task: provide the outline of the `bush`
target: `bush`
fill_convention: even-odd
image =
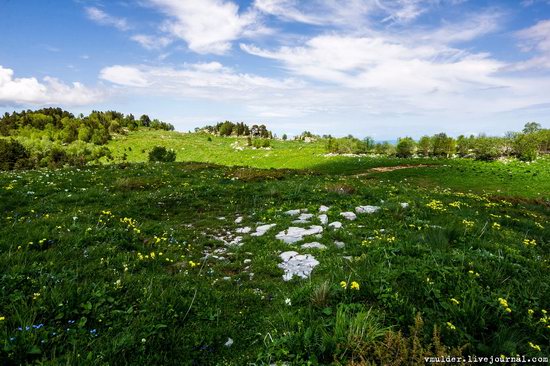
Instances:
[[[30,163],[30,155],[26,148],[19,142],[15,140],[6,140],[0,139],[0,170],[8,170],[19,169],[29,167]]]
[[[502,151],[501,146],[501,139],[494,137],[486,137],[480,136],[475,140],[474,145],[474,149],[475,155],[477,160],[483,160],[485,161],[494,160],[501,156]]]
[[[540,140],[536,133],[530,133],[528,134],[518,134],[514,141],[514,152],[518,159],[525,161],[532,161],[536,159],[538,155]]]
[[[399,157],[406,158],[410,157],[414,154],[416,146],[416,144],[414,140],[410,137],[400,138],[396,148],[396,155]]]
[[[270,140],[266,139],[254,139],[253,142],[253,146],[256,148],[265,148],[270,147]]]
[[[149,153],[149,162],[174,162],[176,159],[176,155],[175,151],[166,149],[165,147],[161,146],[155,146]]]

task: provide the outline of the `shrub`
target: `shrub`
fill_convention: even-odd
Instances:
[[[176,159],[176,155],[175,151],[166,149],[165,147],[161,146],[155,146],[149,153],[149,161],[152,162],[174,162]]]
[[[514,152],[518,159],[525,161],[532,161],[536,159],[538,155],[540,140],[537,133],[530,133],[528,134],[518,134],[514,141]]]
[[[0,139],[0,170],[10,170],[24,168],[29,167],[30,163],[29,159],[30,155],[26,148],[19,142],[15,140],[6,140]]]
[[[501,139],[494,137],[488,137],[480,136],[475,140],[474,144],[474,149],[475,155],[477,160],[483,160],[487,161],[496,159],[501,156]]]
[[[266,139],[254,139],[253,142],[253,147],[258,148],[265,148],[270,147],[270,140]]]
[[[414,140],[410,137],[400,138],[396,148],[396,155],[399,157],[406,158],[410,157],[414,154],[416,146],[416,144]]]

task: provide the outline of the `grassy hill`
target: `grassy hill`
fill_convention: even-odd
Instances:
[[[272,150],[236,149],[231,145],[244,140],[161,131],[140,131],[111,140],[108,145],[118,160],[126,152],[128,163],[79,168],[0,173],[0,342],[0,359],[7,364],[81,364],[85,365],[140,364],[186,365],[221,364],[229,365],[285,363],[292,364],[425,364],[423,357],[439,354],[547,356],[550,352],[550,272],[549,159],[540,159],[533,163],[362,157],[325,157],[322,143],[273,141]],[[281,255],[291,251],[308,257],[293,257],[317,262],[308,278],[283,279],[288,264]],[[178,163],[144,164],[148,151],[159,144],[176,150]],[[313,230],[314,234],[286,244],[291,227]],[[373,169],[414,164],[418,167],[402,169]],[[288,210],[302,210],[290,216]]]

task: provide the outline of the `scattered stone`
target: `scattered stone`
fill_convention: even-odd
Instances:
[[[303,223],[301,224],[309,223],[309,220],[314,216],[313,214],[303,213],[298,217],[298,219],[293,221],[293,223]]]
[[[346,219],[352,221],[356,219],[357,217],[355,213],[351,212],[343,212],[339,214]]]
[[[305,236],[309,236],[319,234],[323,232],[323,227],[314,225],[308,229],[297,227],[289,227],[287,230],[279,232],[276,236],[276,238],[283,241],[288,244],[294,243],[302,240]]]
[[[296,216],[300,214],[301,210],[300,209],[296,209],[294,210],[290,210],[285,212],[286,215],[292,216]]]
[[[277,266],[284,270],[283,280],[287,281],[291,280],[295,275],[301,278],[306,279],[310,276],[312,271],[319,263],[312,255],[308,254],[302,255],[294,251],[288,251],[280,254],[280,258],[284,261]]]
[[[224,217],[218,217],[217,219],[221,221],[223,221],[227,219]]]
[[[331,223],[327,226],[334,228],[334,229],[338,229],[342,228],[342,223],[338,221],[336,221]]]
[[[241,246],[242,244],[242,239],[244,239],[240,236],[238,236],[231,241],[226,244],[229,246]]]
[[[319,219],[322,225],[327,225],[328,223],[328,216],[326,214],[322,214],[318,216]]]
[[[327,248],[326,246],[320,243],[316,242],[310,242],[312,243],[308,243],[301,245],[302,250],[303,249],[319,249],[323,250]]]
[[[229,348],[230,347],[233,345],[234,341],[230,338],[228,338],[228,339],[224,345],[224,346]]]
[[[245,227],[243,228],[238,228],[236,229],[236,233],[240,233],[244,234],[248,233],[252,230],[251,227]]]
[[[234,222],[237,224],[239,224],[243,221],[243,217],[241,216],[240,216],[236,218]]]
[[[400,203],[401,207],[404,209],[408,208],[409,207],[409,203],[403,202],[404,203]]]
[[[325,213],[329,211],[330,207],[322,205],[321,207],[320,205],[319,212],[320,213]]]
[[[230,281],[231,279],[231,277],[228,276],[221,278],[225,281]]]
[[[339,249],[343,249],[345,247],[345,243],[340,241],[335,241],[334,243],[337,248]]]
[[[359,206],[355,209],[358,214],[366,213],[367,214],[371,214],[376,212],[381,209],[380,208],[379,206],[372,206],[366,205],[368,206]]]
[[[245,264],[251,263],[253,261],[250,259],[246,259],[242,262]]]
[[[277,225],[275,224],[267,224],[265,225],[259,226],[256,228],[256,232],[252,233],[251,236],[255,236],[257,237],[262,236],[268,231],[275,226]]]

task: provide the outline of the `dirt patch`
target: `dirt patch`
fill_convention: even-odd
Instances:
[[[397,170],[406,169],[418,168],[429,167],[436,167],[436,165],[417,164],[419,165],[400,165],[396,166],[378,167],[372,168],[367,171],[367,172],[356,175],[359,176],[364,176],[368,175],[372,173],[389,172]]]

